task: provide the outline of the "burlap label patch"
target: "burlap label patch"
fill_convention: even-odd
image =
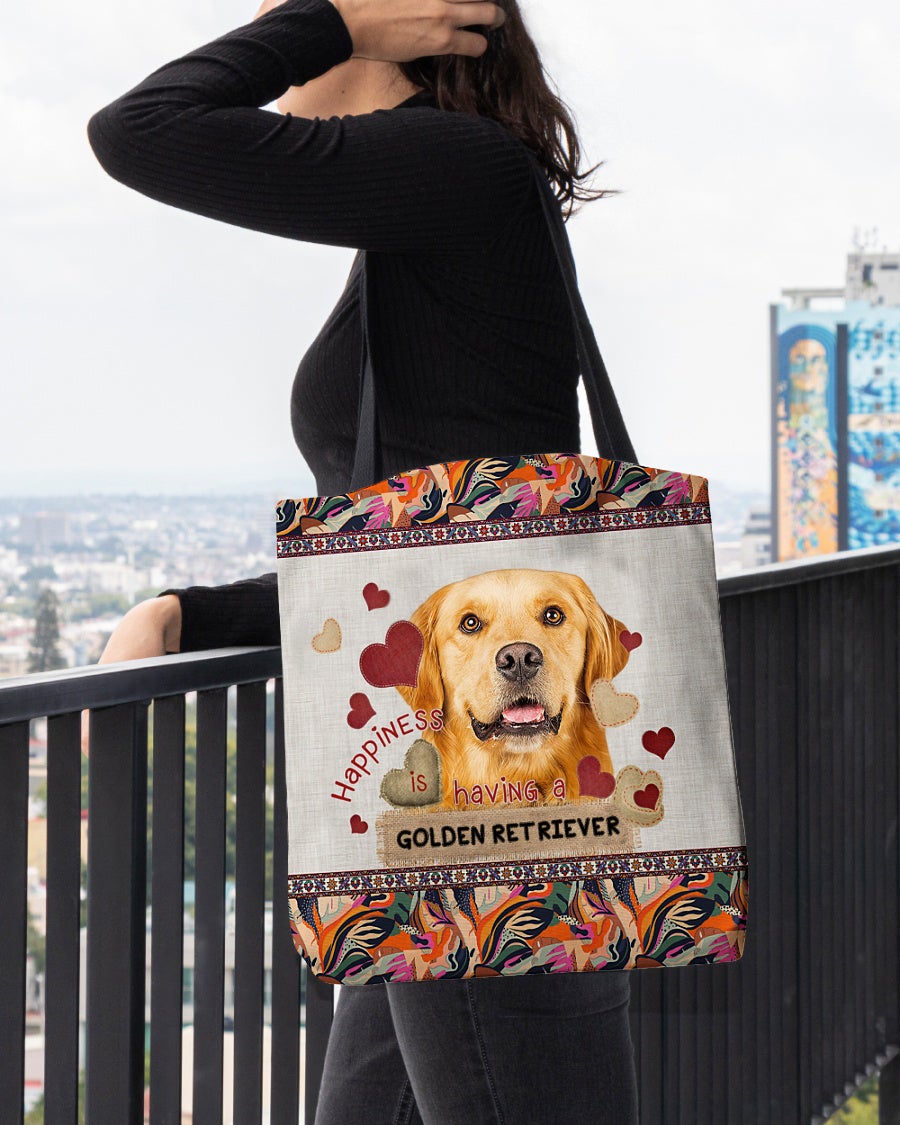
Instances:
[[[474,811],[429,812],[412,810],[393,810],[379,815],[376,824],[379,861],[387,868],[436,864],[441,865],[522,858],[559,858],[571,855],[632,853],[640,847],[636,825],[622,817],[621,811],[612,800],[599,799],[537,807],[508,807]]]

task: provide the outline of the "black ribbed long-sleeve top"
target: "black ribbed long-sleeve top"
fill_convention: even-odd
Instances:
[[[113,178],[161,202],[232,224],[291,239],[360,249],[334,309],[300,360],[291,395],[292,432],[322,495],[347,491],[353,459],[362,343],[359,299],[362,253],[371,274],[369,325],[378,398],[378,421],[384,474],[441,460],[579,448],[576,350],[568,302],[525,146],[494,120],[440,109],[430,93],[422,90],[392,109],[342,117],[305,119],[261,109],[294,85],[302,85],[352,56],[353,45],[347,26],[330,0],[287,0],[280,7],[163,66],[90,119],[87,136],[99,161]],[[271,574],[223,587],[176,590],[182,605],[182,651],[232,644],[278,643],[277,590]]]

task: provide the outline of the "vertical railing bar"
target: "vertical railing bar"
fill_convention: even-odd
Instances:
[[[840,634],[844,638],[838,665],[840,680],[834,684],[845,689],[834,694],[840,696],[837,708],[839,743],[835,748],[836,786],[834,797],[835,824],[844,823],[836,849],[835,875],[847,908],[856,920],[861,917],[856,908],[856,888],[855,884],[857,843],[855,772],[859,767],[858,756],[859,738],[853,722],[855,711],[850,695],[858,689],[853,662],[855,645],[853,634],[857,628],[865,629],[865,624],[857,618],[857,576],[846,576],[839,582],[833,583],[839,596],[836,617]],[[859,981],[859,973],[854,958],[845,958],[844,972],[838,978],[838,1007],[836,1092],[842,1095],[852,1088],[855,1072],[855,991]],[[846,923],[841,928],[846,933]]]
[[[143,1121],[146,910],[146,790],[147,706],[141,702],[96,710],[91,714],[89,775],[88,860],[86,1086],[85,1118],[93,1125],[121,1125]]]
[[[275,681],[274,718],[274,826],[271,1049],[271,1125],[297,1125],[299,1110],[299,1050],[301,959],[291,939],[288,897],[287,809],[283,709],[283,680],[279,678]]]
[[[886,700],[887,683],[884,677],[887,638],[885,617],[881,611],[881,596],[887,576],[886,570],[867,574],[868,603],[872,630],[871,649],[875,663],[866,679],[863,712],[865,723],[864,757],[865,761],[862,783],[863,823],[863,883],[862,894],[864,906],[862,921],[864,932],[872,934],[877,957],[866,956],[864,968],[864,1060],[867,1065],[872,1064],[878,1049],[878,1036],[876,1022],[876,970],[873,962],[879,955],[880,935],[876,909],[877,893],[877,858],[876,843],[879,833],[882,803],[876,795],[885,790],[877,788],[876,773],[879,746],[888,745],[885,709],[881,705],[882,698]]]
[[[867,597],[867,574],[863,572],[848,577],[846,581],[852,592],[852,598],[847,605],[849,612],[844,622],[849,643],[845,651],[845,683],[850,682],[854,686],[849,699],[845,699],[845,732],[849,728],[853,750],[852,754],[841,754],[852,805],[851,829],[849,835],[853,864],[850,872],[854,917],[864,926],[866,907],[864,895],[866,873],[864,862],[865,815],[864,810],[865,793],[863,787],[866,753],[866,718],[864,709],[867,684],[870,678],[865,669],[866,654],[874,636],[873,623]],[[864,1071],[866,1038],[865,1023],[865,953],[855,946],[851,990],[848,999],[848,1026],[845,1032],[846,1080],[856,1085],[856,1077]],[[846,652],[853,653],[852,668],[846,669]]]
[[[643,972],[632,985],[633,1002],[639,1004],[640,1018],[639,1037],[636,1042],[636,1048],[639,1054],[641,1081],[640,1092],[642,1119],[652,1118],[658,1114],[661,1122],[663,1113],[663,1073],[665,1053],[665,1026],[663,1018],[663,983],[661,973]]]
[[[0,975],[0,1103],[10,1125],[20,1125],[23,1118],[26,953],[27,945],[27,822],[29,779],[29,723],[25,721],[0,726],[0,895],[3,906],[1,926],[3,971]]]
[[[632,981],[628,1015],[629,1019],[629,1032],[633,1048],[638,1096],[638,1117],[642,1113],[645,1078],[643,1070],[641,1053],[639,1048],[641,1043],[643,1019],[642,1004],[643,997],[639,992],[639,981],[636,979]]]
[[[900,567],[893,567],[886,579],[885,620],[890,622],[885,635],[891,648],[886,648],[886,666],[893,669],[892,682],[887,683],[883,698],[885,711],[889,716],[888,739],[885,743],[884,761],[885,785],[879,792],[884,794],[883,809],[883,833],[879,842],[880,862],[888,905],[887,925],[883,938],[882,986],[879,991],[882,1000],[884,1019],[881,1035],[887,1044],[900,1045],[900,964],[891,954],[900,940],[900,819],[900,755],[889,750],[900,746]],[[896,1079],[899,1064],[895,1061],[892,1071]]]
[[[866,904],[865,932],[872,934],[875,957],[866,957],[866,1061],[871,1065],[879,1049],[877,1011],[880,995],[877,964],[884,952],[884,928],[879,925],[878,893],[880,862],[879,845],[886,820],[885,801],[877,795],[888,793],[879,775],[880,748],[891,745],[889,708],[890,672],[888,647],[892,640],[885,596],[891,585],[892,572],[886,569],[871,575],[873,629],[875,640],[873,647],[875,665],[867,682],[865,710],[867,721],[866,773],[864,784],[864,799],[867,808],[871,807],[871,815],[865,816],[866,833],[865,878],[864,897]],[[900,886],[895,900],[900,897]]]
[[[822,1107],[822,1092],[827,1083],[828,1072],[825,1041],[826,1027],[824,1022],[827,954],[828,947],[824,880],[830,864],[820,845],[823,817],[822,811],[826,782],[822,762],[828,755],[821,710],[823,685],[822,625],[826,610],[823,582],[809,583],[808,645],[800,678],[809,717],[805,738],[801,738],[802,754],[809,766],[805,796],[808,809],[798,808],[797,817],[809,816],[808,859],[811,895],[808,929],[817,932],[817,939],[810,944],[811,969],[807,1011],[810,1028],[810,1085],[801,1109],[810,1113],[819,1113]]]
[[[334,986],[320,981],[308,971],[305,975],[305,1015],[306,1043],[305,1076],[305,1120],[312,1123],[315,1118],[326,1051],[334,1014]]]
[[[786,791],[780,801],[778,838],[780,852],[778,866],[782,887],[789,888],[791,918],[790,924],[795,935],[801,933],[800,879],[795,820],[798,793],[801,785],[801,766],[798,755],[796,678],[798,603],[798,588],[785,587],[778,591],[774,606],[784,634],[778,649],[778,664],[774,676],[772,708],[769,724],[769,745],[774,745],[776,738],[788,736],[791,748],[785,780]],[[782,1000],[778,1049],[781,1054],[785,1105],[800,1105],[801,1081],[797,1056],[800,1014],[795,950],[777,959]]]
[[[260,1122],[262,1110],[263,983],[265,887],[265,857],[266,684],[261,682],[240,685],[237,690],[236,854],[235,891],[236,917],[235,927],[234,1090],[234,1120],[243,1123]]]
[[[750,963],[749,988],[745,994],[748,1004],[746,1028],[754,1041],[755,1049],[745,1056],[747,1065],[741,1068],[744,1079],[744,1103],[749,1121],[760,1121],[767,1082],[757,1080],[763,1066],[761,1037],[765,994],[763,982],[765,957],[771,946],[771,919],[767,908],[769,893],[767,858],[762,811],[765,751],[752,753],[752,766],[746,771],[750,792],[750,813],[748,831],[749,854],[755,856],[756,881],[755,904],[756,952]],[[742,598],[740,639],[745,656],[743,660],[741,726],[747,745],[757,750],[759,746],[758,736],[759,708],[757,692],[757,671],[759,664],[757,645],[759,598]]]
[[[44,1117],[49,1122],[73,1122],[77,1119],[79,1076],[79,999],[80,977],[81,855],[81,713],[76,712],[48,719],[47,735],[47,903],[44,1056],[50,1063],[44,1067]]]
[[[757,833],[764,866],[764,884],[769,910],[763,905],[769,939],[766,943],[764,1003],[759,1011],[757,1024],[761,1048],[758,1054],[761,1071],[769,1077],[761,1086],[763,1102],[759,1108],[762,1121],[770,1118],[777,1107],[784,1103],[784,1083],[781,1034],[780,1003],[773,1002],[779,996],[780,975],[777,964],[772,964],[772,951],[780,946],[779,919],[771,913],[773,888],[781,881],[779,845],[783,805],[788,798],[780,778],[775,793],[772,793],[772,762],[765,751],[759,758],[757,769]],[[780,590],[770,590],[756,602],[754,617],[754,648],[756,673],[755,746],[770,746],[777,724],[773,713],[772,683],[777,675],[777,655],[771,651],[771,640],[763,623],[776,615]]]
[[[819,768],[810,771],[809,792],[814,811],[812,835],[817,871],[815,887],[819,905],[810,924],[818,929],[821,952],[818,988],[821,1012],[818,1042],[813,1052],[819,1079],[811,1093],[811,1110],[819,1114],[832,1095],[835,1069],[833,1023],[835,1008],[834,980],[832,971],[833,945],[830,913],[832,908],[831,882],[834,877],[834,852],[826,833],[830,830],[830,813],[833,805],[834,771],[834,711],[830,694],[833,672],[832,647],[836,631],[833,620],[834,608],[830,584],[822,580],[816,584],[817,610],[813,616],[814,642],[811,652],[809,692],[815,702],[816,736],[808,741],[807,753]]]
[[[846,705],[840,688],[844,683],[844,654],[846,650],[847,604],[852,575],[828,580],[831,611],[828,619],[830,626],[828,694],[830,707],[830,729],[829,762],[830,772],[829,801],[823,833],[831,858],[831,872],[828,884],[829,959],[832,1008],[831,1012],[833,1033],[830,1037],[832,1074],[827,1094],[844,1093],[847,1076],[845,1043],[847,1016],[847,996],[853,982],[853,969],[847,966],[843,951],[846,939],[846,923],[843,914],[848,897],[845,885],[852,867],[849,861],[853,853],[833,830],[847,798],[845,771],[845,759],[853,756],[853,744],[846,742]]]
[[[739,1125],[744,1124],[744,1103],[740,1082],[732,1079],[730,1075],[741,1072],[737,1062],[743,1055],[743,1018],[737,1015],[743,1012],[743,999],[756,943],[755,918],[755,858],[748,846],[750,910],[744,955],[739,963],[724,974],[722,995],[726,1021],[722,1068],[725,1073],[726,1102],[724,1106],[723,1120]],[[740,631],[740,605],[744,598],[738,596],[722,599],[721,604],[726,667],[728,676],[728,693],[737,769],[745,826],[749,834],[749,792],[746,780],[748,760],[752,761],[740,722],[743,669],[743,654]]]
[[[794,808],[789,810],[794,825],[796,864],[796,906],[792,921],[798,937],[790,953],[795,975],[798,1018],[796,1046],[798,1093],[797,1105],[801,1120],[809,1120],[809,1098],[812,1087],[811,1058],[813,1049],[809,1000],[811,992],[811,950],[798,938],[802,927],[810,931],[814,925],[815,911],[814,885],[810,865],[811,851],[809,837],[811,814],[809,800],[811,764],[808,751],[809,713],[809,694],[801,690],[800,673],[802,666],[807,668],[811,650],[808,625],[811,615],[810,584],[796,588],[793,623],[793,646],[796,653],[793,672],[789,681],[794,700],[792,722],[786,726],[786,734],[795,748],[797,781],[794,796]]]
[[[807,702],[809,717],[806,736],[801,742],[803,758],[808,762],[806,798],[809,821],[808,845],[811,898],[808,925],[810,933],[816,932],[818,938],[810,943],[809,954],[811,962],[810,991],[807,997],[807,1016],[810,1029],[810,1086],[802,1109],[817,1113],[821,1110],[822,1095],[829,1078],[825,1038],[828,982],[826,976],[828,941],[824,879],[830,865],[821,845],[822,805],[827,784],[825,765],[829,752],[824,733],[821,714],[824,679],[823,638],[820,631],[827,609],[823,582],[809,583],[808,644],[804,657],[806,674],[800,681]],[[800,806],[797,815],[803,819],[805,810]]]
[[[687,1041],[691,1056],[686,1070],[690,1083],[688,1097],[681,1102],[685,1106],[692,1101],[695,1109],[689,1111],[695,1121],[696,1115],[696,1095],[701,1075],[707,1074],[708,1046],[710,1042],[713,1016],[710,991],[712,980],[719,968],[714,966],[695,966],[695,971],[680,974],[687,978],[690,987],[689,993],[692,1004],[693,1035]],[[714,1090],[710,1090],[710,1105],[712,1112],[721,1113],[721,1104],[715,1100]]]
[[[682,1048],[684,1083],[681,1098],[684,1122],[695,1121],[696,1113],[696,1096],[697,1082],[703,1063],[704,1041],[709,1039],[701,1032],[701,1027],[708,1027],[707,1018],[710,1012],[709,995],[709,978],[716,971],[715,966],[708,966],[705,972],[697,971],[678,974],[685,980],[680,992],[689,1005],[691,1035],[684,1037]],[[688,1059],[683,1057],[685,1047],[689,1055]],[[711,1107],[716,1108],[715,1103],[711,1101]]]
[[[155,700],[153,708],[152,807],[152,887],[150,1076],[150,1125],[171,1125],[181,1120],[184,873],[185,707],[184,695]]]
[[[835,655],[835,642],[840,633],[837,623],[836,588],[838,582],[824,580],[820,583],[825,611],[819,619],[823,629],[823,637],[819,650],[822,657],[821,677],[818,687],[819,706],[822,716],[822,744],[823,777],[818,835],[820,851],[827,864],[822,874],[823,903],[822,922],[825,957],[823,987],[823,1027],[828,1029],[824,1045],[825,1068],[823,1085],[816,1092],[819,1109],[824,1098],[832,1099],[838,1085],[839,1062],[835,1021],[841,1017],[839,1001],[842,985],[835,972],[835,923],[845,924],[843,918],[835,919],[834,879],[840,878],[840,868],[832,834],[832,817],[839,780],[836,760],[842,727],[835,714],[835,702],[832,695],[840,664]]]
[[[773,793],[771,782],[771,762],[765,749],[755,757],[756,829],[756,858],[761,877],[757,881],[757,920],[762,916],[765,938],[760,941],[755,969],[762,986],[754,1025],[758,1043],[756,1054],[758,1073],[767,1077],[759,1083],[756,1098],[757,1120],[769,1120],[773,1106],[780,1104],[783,1092],[776,1006],[770,1001],[777,994],[778,982],[777,967],[771,964],[771,951],[778,947],[778,919],[771,914],[773,878],[777,866],[778,826],[784,794],[780,782]],[[778,590],[762,592],[752,606],[753,700],[753,745],[759,748],[767,747],[772,736],[771,707],[771,685],[777,654],[772,652],[768,632],[764,624],[773,610]]]
[[[193,1125],[221,1125],[223,1114],[224,934],[225,922],[225,816],[227,737],[227,690],[222,688],[197,692],[196,756],[195,913],[193,1085]]]

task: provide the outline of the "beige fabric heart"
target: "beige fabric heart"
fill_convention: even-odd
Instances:
[[[342,642],[341,630],[338,622],[333,618],[328,618],[324,623],[321,632],[315,635],[312,640],[312,648],[319,653],[327,653],[339,650]]]
[[[662,778],[656,770],[641,771],[639,767],[631,765],[622,768],[617,775],[616,782],[615,799],[624,817],[633,823],[645,826],[653,825],[662,820],[664,815]]]
[[[632,720],[639,709],[639,702],[636,696],[630,693],[617,692],[610,681],[598,680],[591,686],[590,699],[592,711],[599,725],[606,727],[612,727],[622,725]]]
[[[440,763],[436,748],[422,739],[417,739],[406,753],[403,768],[390,770],[383,778],[380,789],[380,796],[394,807],[421,807],[437,803],[441,797],[441,776]]]

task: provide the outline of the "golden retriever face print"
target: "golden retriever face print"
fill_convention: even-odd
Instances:
[[[441,765],[442,808],[465,808],[474,787],[513,783],[528,803],[577,798],[577,765],[584,756],[595,756],[604,771],[613,771],[605,734],[591,712],[590,691],[596,680],[612,680],[626,664],[629,654],[618,637],[626,627],[603,609],[586,583],[578,575],[531,569],[506,569],[486,572],[437,589],[410,617],[425,639],[416,686],[397,688],[412,708],[441,709],[444,727],[427,735],[438,751]]]

